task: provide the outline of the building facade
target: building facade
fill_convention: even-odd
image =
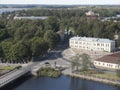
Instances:
[[[87,50],[96,51],[103,51],[110,52],[114,50],[115,50],[115,41],[109,39],[99,38],[84,37],[73,37],[69,39],[69,47],[71,48],[75,48]]]
[[[119,53],[115,53],[110,55],[104,56],[95,60],[94,63],[95,66],[106,68],[116,69],[120,69],[120,51]]]

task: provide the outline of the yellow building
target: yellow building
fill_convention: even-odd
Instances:
[[[114,50],[115,50],[115,41],[108,39],[103,38],[99,38],[85,37],[73,37],[69,39],[69,47],[71,48],[75,48],[87,50],[96,51],[105,51],[110,52]]]

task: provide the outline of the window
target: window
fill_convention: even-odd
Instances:
[[[78,43],[81,44],[81,42]]]
[[[115,68],[118,68],[118,65],[116,65]]]
[[[97,42],[97,46],[100,46],[99,42],[98,44]]]
[[[101,44],[101,46],[104,46],[104,44]]]
[[[102,47],[101,50],[104,50]]]
[[[76,44],[78,44],[77,40],[75,43]]]
[[[109,44],[106,44],[106,47],[109,47]]]

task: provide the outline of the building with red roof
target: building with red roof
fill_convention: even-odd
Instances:
[[[103,67],[108,68],[116,69],[120,69],[120,52],[116,52],[118,53],[115,53],[108,55],[102,57],[95,60],[94,63],[95,66]]]

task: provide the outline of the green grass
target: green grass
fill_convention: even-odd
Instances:
[[[120,77],[116,76],[116,74],[113,74],[103,73],[101,74],[93,74],[94,76],[98,76],[103,78],[115,80],[120,80]]]
[[[99,74],[103,72],[94,71],[96,70],[91,70],[83,71],[83,70],[78,73],[83,74],[90,74],[90,75],[94,74],[98,74],[99,72]]]
[[[16,68],[16,66],[0,66],[0,70],[11,70]]]
[[[108,73],[100,72],[92,70],[87,70],[89,71],[81,71],[78,73],[83,74],[95,76],[102,78],[114,80],[119,80],[120,82],[120,77],[117,76],[116,73],[111,74],[113,73],[108,74],[110,73]]]

